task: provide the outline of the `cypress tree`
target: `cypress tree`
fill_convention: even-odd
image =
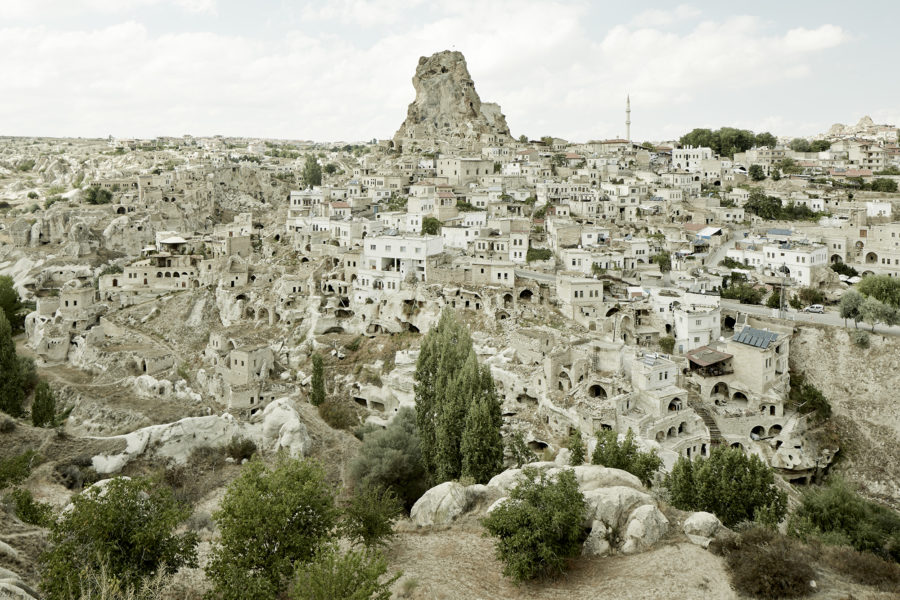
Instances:
[[[470,350],[464,364],[449,384],[437,409],[436,438],[436,476],[439,481],[458,479],[462,470],[461,442],[471,402],[478,395],[479,381],[479,371],[477,359],[474,350]]]
[[[42,427],[48,425],[54,425],[56,414],[56,404],[55,395],[51,388],[45,381],[42,381],[36,386],[34,399],[32,404],[31,415],[32,424],[36,427]]]
[[[494,383],[489,367],[480,366],[478,370],[479,388],[471,403],[466,419],[461,442],[462,468],[462,475],[473,479],[478,483],[487,483],[489,479],[501,471],[503,466],[504,447],[501,434],[502,418],[501,403],[497,397]]]
[[[24,396],[20,371],[20,364],[12,337],[11,326],[5,315],[0,310],[0,410],[16,417],[21,416]]]
[[[317,407],[325,401],[325,391],[324,372],[322,358],[317,352],[312,355],[313,370],[311,382],[310,403]]]

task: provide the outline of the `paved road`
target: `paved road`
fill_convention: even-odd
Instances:
[[[544,282],[555,282],[557,277],[553,274],[550,274],[539,272],[522,269],[515,269],[515,275],[516,277],[532,279]]]
[[[825,314],[807,313],[790,309],[786,309],[781,318],[792,321],[814,323],[839,327],[845,327],[844,321],[836,311],[826,310]],[[737,310],[748,314],[778,318],[778,310],[756,305],[743,305],[736,301],[721,299],[722,308]],[[894,326],[876,325],[875,333],[886,335],[900,336],[900,326]],[[870,332],[872,331],[871,325],[860,323],[860,329]],[[848,321],[848,325],[851,330],[854,326],[852,321]]]

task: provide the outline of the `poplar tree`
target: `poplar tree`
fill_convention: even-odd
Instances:
[[[36,388],[31,410],[31,416],[32,424],[36,427],[43,427],[47,425],[53,426],[56,418],[56,403],[55,396],[51,388],[45,381],[41,381]]]
[[[574,433],[570,435],[569,441],[570,459],[570,465],[575,466],[582,465],[585,459],[586,449],[580,430],[576,429]]]
[[[496,474],[502,470],[504,451],[501,433],[502,417],[501,403],[497,397],[493,380],[488,367],[480,366],[478,370],[479,388],[477,395],[473,399],[466,418],[461,444],[462,466],[462,475],[471,478],[477,483],[486,483]]]
[[[323,362],[321,356],[317,353],[312,354],[312,365],[313,365],[311,382],[310,403],[317,407],[325,401],[325,388]]]
[[[5,315],[0,310],[0,375],[0,410],[16,417],[21,416],[24,396],[21,379],[19,359],[16,354],[15,344],[12,338],[11,326]]]
[[[445,309],[437,325],[426,336],[421,347],[416,370],[416,415],[424,466],[433,480],[444,481],[468,475],[480,481],[490,477],[501,468],[496,457],[502,462],[502,442],[500,438],[500,406],[489,369],[479,365],[466,327],[457,321],[451,309]],[[469,451],[474,454],[467,458]]]

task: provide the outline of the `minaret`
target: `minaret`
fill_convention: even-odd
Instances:
[[[626,122],[625,120],[626,127],[626,139],[629,143],[631,140],[630,131],[630,127],[631,123],[630,116],[631,111],[630,106],[630,93],[626,99]]]

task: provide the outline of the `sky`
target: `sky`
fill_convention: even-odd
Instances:
[[[217,135],[325,141],[351,141],[390,138],[398,129],[415,94],[411,81],[419,57],[446,49],[462,51],[481,99],[501,106],[514,137],[551,135],[574,141],[625,136],[625,94],[631,97],[632,140],[672,140],[695,127],[734,126],[786,136],[808,136],[825,131],[832,123],[853,123],[868,114],[878,123],[900,124],[900,78],[896,77],[900,43],[897,31],[900,3],[894,0],[844,2],[792,0],[746,2],[698,1],[689,3],[562,0],[327,0],[0,0],[0,135],[95,137],[152,137],[162,135]]]

